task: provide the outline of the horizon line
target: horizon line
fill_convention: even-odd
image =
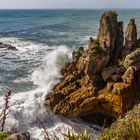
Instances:
[[[0,8],[0,10],[103,10],[112,9],[116,10],[121,9],[128,10],[126,9],[130,10],[128,9],[135,10],[140,10],[140,8],[133,8],[127,7],[129,8],[124,7],[126,8]]]

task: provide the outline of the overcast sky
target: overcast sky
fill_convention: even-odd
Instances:
[[[41,8],[45,9],[52,8],[140,8],[140,0],[0,0],[0,9],[26,9]]]

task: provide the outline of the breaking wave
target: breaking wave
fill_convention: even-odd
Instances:
[[[60,139],[62,139],[62,133],[66,133],[66,129],[71,131],[74,127],[75,131],[80,133],[83,128],[87,128],[92,134],[93,129],[90,125],[78,119],[70,120],[72,119],[67,119],[61,116],[54,115],[52,111],[47,107],[45,107],[43,103],[45,95],[51,90],[52,86],[56,84],[59,80],[61,76],[60,71],[63,66],[67,62],[71,60],[71,50],[66,46],[48,46],[43,44],[39,44],[27,41],[22,40],[18,38],[0,38],[0,42],[6,43],[17,47],[18,51],[14,52],[15,51],[0,50],[0,54],[5,54],[1,59],[2,63],[1,64],[1,70],[3,66],[4,71],[11,69],[14,74],[14,78],[11,81],[11,83],[18,84],[20,83],[25,90],[25,92],[18,92],[13,94],[10,100],[10,105],[8,118],[6,121],[6,127],[5,129],[9,130],[15,125],[18,130],[23,131],[29,131],[33,137],[38,139],[43,140],[45,134],[43,129],[41,128],[37,118],[39,118],[43,122],[45,126],[52,135],[55,132]],[[22,70],[24,65],[24,70],[26,74],[19,77],[17,75],[17,69]],[[4,104],[3,96],[0,96],[0,110],[1,112]],[[32,82],[33,87],[27,90],[27,85]],[[28,82],[24,88],[25,81]],[[4,59],[8,57],[10,59]],[[6,72],[5,74],[4,76],[6,76]],[[13,75],[9,75],[12,77]]]

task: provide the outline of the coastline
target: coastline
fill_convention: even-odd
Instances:
[[[62,78],[62,76],[59,75],[59,76],[56,78],[61,79],[61,81],[59,80],[59,83],[58,82],[54,84],[53,82],[53,85],[54,85],[58,83],[59,84],[60,82],[63,82],[62,80],[64,80],[65,78],[64,78],[65,76],[67,76],[67,72],[68,72],[69,75],[69,70],[66,69],[69,67],[69,65],[65,66],[65,67],[63,67],[65,63],[71,59],[69,55],[71,55],[71,51],[68,50],[68,49],[65,48],[64,46],[61,48],[60,49],[57,49],[54,47],[55,53],[52,53],[53,56],[56,56],[57,55],[58,57],[52,57],[52,60],[53,60],[53,58],[55,58],[53,62],[56,62],[56,60],[60,59],[60,60],[63,60],[66,59],[65,61],[63,61],[63,63],[60,64],[60,63],[55,63],[61,65],[59,66],[59,73],[55,75],[58,75],[60,72],[61,71],[61,75],[63,75],[64,77]],[[97,48],[95,49],[95,52],[92,53],[95,53],[96,56],[96,53],[102,53],[100,54],[102,57],[100,57],[99,58],[97,57],[97,60],[100,60],[99,62],[103,59],[103,56],[106,60],[105,61],[103,60],[103,63],[106,63],[106,61],[108,61],[108,58],[106,59],[106,53],[104,53],[104,51],[102,51],[102,49],[98,48],[99,43],[97,42],[94,43],[93,42],[89,45],[89,48],[91,48],[91,50],[89,49],[89,52],[85,54],[88,55],[88,53],[90,53],[90,51],[93,51],[94,49],[95,45]],[[85,77],[85,79],[83,81],[82,80],[80,82],[79,81],[76,83],[76,89],[78,87],[79,88],[79,83],[83,86],[84,85],[84,81],[85,83],[87,82],[88,85],[90,83],[88,80],[90,79],[90,80],[95,80],[96,81],[97,80],[97,81],[103,79],[99,76],[99,77],[95,77],[95,79],[94,78],[93,79],[91,78],[92,77],[92,74],[94,75],[94,72],[93,73],[92,72],[90,73],[90,70],[89,70],[90,68],[86,70],[86,72],[88,76],[88,78]],[[81,57],[82,60],[82,57],[81,57],[83,54],[85,50],[83,50],[83,48],[79,48],[79,50],[78,51],[73,51],[73,61],[74,61],[74,63],[77,63],[77,59],[79,59]],[[43,73],[38,70],[42,70],[43,71],[43,69],[45,69],[47,60],[48,61],[48,57],[45,57],[46,59],[44,59],[44,61],[43,61],[44,63],[42,64],[41,69],[38,69],[36,70],[35,74],[38,74],[38,73],[36,73],[36,72],[40,72],[39,74],[41,75],[43,75],[43,77],[42,77],[41,79],[34,81],[38,84],[39,83],[40,84],[40,82],[42,81],[42,78],[44,78],[44,74],[46,74],[46,73]],[[29,96],[29,99],[33,98],[35,101],[38,101],[38,103],[42,102],[43,103],[41,95],[42,93],[40,93],[38,94],[38,93],[35,93],[35,94],[31,92],[31,95],[32,97],[30,98]],[[126,82],[130,82],[131,81],[131,79],[134,76],[130,77],[130,79],[128,79],[129,77],[128,76],[129,74],[133,74],[133,69],[129,69],[130,71],[129,71],[130,73],[128,74],[128,75],[125,75],[126,76]],[[84,74],[81,75],[77,75],[77,73],[75,73],[74,77],[70,77],[71,79],[67,79],[69,81],[69,80],[72,80],[71,82],[68,83],[68,86],[70,83],[73,82],[73,80],[76,80],[74,78],[77,78],[77,76],[81,76],[81,77],[84,76]],[[87,92],[87,89],[86,88],[88,88],[88,86],[85,88],[85,92],[83,92],[84,90],[81,90],[80,92],[83,92],[84,93],[84,95],[86,95],[89,96],[87,93],[89,93],[91,91],[91,88],[92,86],[90,85],[89,87],[89,91]],[[96,92],[95,98],[98,95],[98,89],[93,87],[93,91]],[[28,103],[26,101],[28,99],[28,97],[25,97],[25,98],[23,97],[22,101],[23,100],[23,102]],[[115,115],[114,114],[111,117],[113,116],[114,117],[115,116],[116,119],[120,115],[120,112],[118,113],[118,115],[115,114]],[[56,111],[59,114],[59,110],[61,110],[61,109],[59,109],[57,110],[57,108],[54,109],[54,113]],[[130,52],[129,53],[133,52],[134,53],[134,51],[137,51],[136,53],[138,52],[139,53],[139,51],[134,49],[134,50],[130,50]],[[103,85],[101,87],[99,87],[99,90],[100,88],[102,89],[104,86],[105,85],[105,82],[103,82]],[[96,70],[98,71],[97,69],[100,69],[100,67],[96,67],[96,66],[93,67],[97,68],[97,69],[94,69],[95,72]],[[71,117],[71,114],[73,114],[73,116],[75,117],[75,114],[71,113],[70,116],[69,116],[69,114],[65,116],[68,116]],[[108,88],[112,88],[112,85],[108,85]],[[130,107],[131,108],[131,105],[128,108],[124,109],[124,112],[126,112],[126,110]],[[35,96],[39,96],[39,98],[36,99],[36,98],[34,99]],[[79,65],[80,69],[81,69],[82,64]],[[93,95],[93,92],[92,91],[90,96],[92,96]],[[63,90],[63,88],[62,88],[62,91],[67,92],[66,90]],[[52,64],[52,61],[50,61],[50,63],[47,64]],[[75,72],[75,70],[73,71],[73,69],[72,69],[72,73]],[[45,83],[46,82],[46,79],[43,79]],[[64,98],[60,96],[60,99],[57,100],[61,100],[61,98]],[[90,107],[87,107],[86,109],[89,109],[90,110]],[[39,104],[37,105],[37,107],[39,109]],[[127,67],[127,64],[126,65],[124,64],[125,67]],[[121,72],[121,74],[124,74],[124,72]],[[72,92],[74,92],[75,89],[72,89],[73,91]],[[31,100],[31,103],[33,102],[34,103],[33,100]],[[129,45],[131,46],[131,43],[129,44],[129,42],[128,43]],[[124,69],[121,69],[122,71],[124,71]],[[106,75],[106,70],[105,70],[105,75]],[[77,115],[79,117],[80,116],[81,117],[81,115]],[[118,67],[115,67],[115,69],[118,68]],[[26,113],[27,117],[29,116]],[[134,26],[132,28],[136,28]],[[133,40],[135,42],[135,41],[137,42],[136,40]],[[89,65],[93,63],[89,63]],[[135,69],[134,69],[134,73],[135,73]],[[130,92],[131,92],[131,88],[130,88]],[[52,101],[52,105],[54,102]],[[139,67],[137,68],[136,69],[139,69]],[[53,76],[54,74],[50,75]],[[131,98],[128,96],[129,99]],[[134,36],[132,36],[132,39]],[[120,41],[122,38],[120,38]],[[56,52],[59,51],[59,53]],[[117,56],[119,53],[117,53]],[[60,57],[62,55],[63,57]],[[116,59],[116,58],[113,58],[113,59]],[[135,62],[135,59],[134,59],[134,62]],[[48,72],[48,71],[45,71],[45,72]],[[66,72],[66,75],[65,75],[65,72]],[[54,80],[56,77],[54,77]],[[131,83],[130,83],[130,86],[131,86]],[[85,109],[82,107],[82,109]],[[23,115],[26,115],[23,113]],[[32,49],[31,51],[33,51]],[[116,60],[114,60],[115,62]],[[63,69],[61,70],[61,68]],[[43,84],[44,86],[45,84]],[[56,88],[56,86],[54,88]],[[102,92],[104,92],[103,90]],[[131,93],[129,95],[131,95]],[[19,101],[17,100],[17,102]],[[26,108],[26,106],[24,106]],[[72,111],[74,111],[73,109]],[[78,112],[79,110],[77,110]],[[97,110],[98,112],[99,110]],[[107,111],[105,110],[105,112]],[[39,115],[41,115],[41,113]],[[86,114],[84,116],[86,116]],[[129,31],[128,34],[129,34]],[[34,51],[33,54],[34,54]],[[131,55],[130,58],[131,58]],[[128,68],[125,68],[128,69]],[[116,80],[116,77],[115,77]],[[93,82],[96,83],[96,82]],[[57,89],[56,89],[57,92]],[[41,91],[38,91],[41,92]],[[17,97],[18,97],[18,94]],[[24,99],[25,99],[25,102]],[[93,104],[90,104],[93,105]],[[125,108],[125,105],[124,108]],[[63,112],[62,112],[63,115]],[[85,114],[82,112],[82,113]],[[109,114],[110,117],[110,114]],[[118,60],[118,58],[117,59]],[[122,64],[121,65],[122,66]],[[112,70],[112,68],[111,69]],[[84,71],[85,72],[85,70]],[[64,83],[65,84],[65,82]],[[115,100],[117,102],[117,101]],[[36,103],[35,104],[36,105]],[[60,107],[61,108],[61,106]],[[111,112],[112,113],[112,111]]]

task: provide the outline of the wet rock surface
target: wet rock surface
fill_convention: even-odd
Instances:
[[[13,50],[16,51],[18,49],[16,47],[6,44],[0,42],[0,49],[4,48],[9,50]]]
[[[125,34],[125,43],[124,45],[123,23],[117,20],[117,13],[113,11],[108,11],[103,14],[100,21],[99,35],[98,35],[97,39],[90,38],[89,47],[85,49],[81,48],[77,51],[72,52],[73,58],[72,62],[65,65],[61,71],[63,77],[59,83],[55,85],[51,93],[46,96],[45,103],[47,105],[57,114],[61,114],[65,116],[72,117],[79,117],[90,116],[97,113],[116,118],[120,115],[124,113],[130,108],[134,105],[135,101],[140,99],[140,73],[139,75],[140,69],[140,50],[137,45],[137,32],[135,23],[134,19],[131,19]]]

